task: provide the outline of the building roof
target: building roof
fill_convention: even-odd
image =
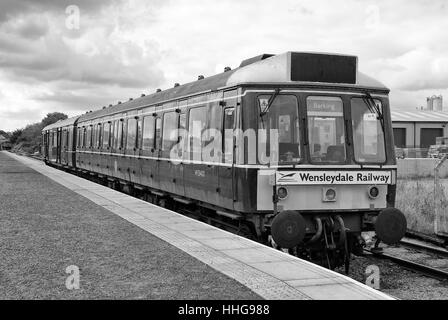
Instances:
[[[448,112],[439,111],[419,110],[409,110],[411,111],[403,110],[396,110],[392,109],[391,114],[392,122],[448,122]]]
[[[0,143],[7,142],[10,140],[5,136],[1,134],[0,135]]]

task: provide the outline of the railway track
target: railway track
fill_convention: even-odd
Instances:
[[[444,248],[435,246],[427,245],[423,243],[416,242],[407,240],[408,239],[402,239],[404,240],[400,241],[400,245],[409,248],[417,250],[420,250],[435,254],[441,255],[447,258],[448,260],[448,251]]]
[[[387,252],[387,247],[386,252],[382,251],[378,252],[370,249],[365,249],[365,251],[373,257],[388,260],[408,269],[438,280],[448,280],[448,268],[438,268],[422,262],[424,261],[415,261],[401,257],[392,253]],[[432,255],[444,260],[448,259],[448,250],[443,248],[439,248],[421,243],[416,242],[403,239],[400,243],[400,246],[403,248],[415,250],[422,253],[428,253]]]

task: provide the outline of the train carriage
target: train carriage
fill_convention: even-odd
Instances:
[[[44,129],[44,148],[47,163],[94,175],[98,180],[159,204],[197,215],[210,222],[285,249],[292,253],[332,268],[348,262],[349,252],[360,252],[363,244],[362,231],[375,230],[379,239],[388,243],[398,242],[404,235],[406,222],[402,213],[395,208],[396,170],[388,96],[389,91],[383,84],[357,71],[357,57],[329,54],[288,52],[280,55],[263,55],[243,61],[239,68],[214,76],[138,98],[58,123]]]

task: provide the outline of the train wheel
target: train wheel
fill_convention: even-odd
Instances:
[[[247,238],[251,240],[257,241],[257,236],[249,225],[245,223],[240,223],[238,230],[236,234]]]

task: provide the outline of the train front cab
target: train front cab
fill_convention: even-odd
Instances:
[[[250,104],[254,113],[260,115],[253,127],[258,127],[258,157],[270,163],[261,163],[258,158],[257,181],[257,198],[253,199],[259,213],[265,213],[264,231],[272,245],[287,249],[332,268],[348,262],[349,252],[361,253],[364,240],[361,236],[362,231],[375,231],[378,239],[389,244],[396,243],[403,237],[406,230],[406,220],[401,212],[395,208],[396,170],[388,98],[386,93],[372,93],[372,95],[357,91],[327,92],[323,90],[284,88],[277,90],[258,90],[248,90],[243,101],[245,111]],[[261,138],[260,129],[265,129],[267,134]],[[272,128],[278,136],[272,140]]]

